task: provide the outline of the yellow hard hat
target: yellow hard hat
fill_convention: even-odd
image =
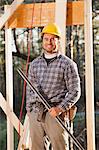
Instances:
[[[55,24],[57,23],[50,23],[44,27],[41,33],[41,35],[42,37],[44,33],[47,33],[55,35],[59,37],[60,39],[61,35],[61,32],[58,26],[58,25]]]

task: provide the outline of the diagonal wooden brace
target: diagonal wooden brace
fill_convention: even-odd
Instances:
[[[15,114],[12,110],[7,102],[4,98],[0,92],[0,106],[4,112],[7,116],[7,118],[8,116],[11,122],[15,128],[18,133],[19,131],[19,120]],[[20,136],[21,136],[23,132],[23,128],[24,129],[22,124],[20,122]]]
[[[0,29],[2,29],[2,28],[9,19],[13,14],[15,11],[16,10],[17,10],[20,5],[21,5],[24,0],[14,0],[10,6],[9,5],[9,9],[8,7],[6,11],[0,18]]]
[[[20,138],[20,139],[17,150],[19,150],[23,147],[24,148],[30,148],[31,144],[31,142],[29,132],[29,124],[28,117],[26,114],[24,122],[24,130]]]

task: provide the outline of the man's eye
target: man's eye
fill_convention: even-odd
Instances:
[[[44,41],[53,41],[51,42],[55,41],[55,38],[47,39],[49,38],[44,38]]]
[[[48,39],[46,38],[43,39],[46,41],[48,41]]]

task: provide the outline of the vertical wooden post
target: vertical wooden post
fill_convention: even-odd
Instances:
[[[59,26],[61,30],[62,35],[61,38],[62,52],[64,54],[65,54],[66,44],[66,12],[67,4],[67,0],[56,0],[56,7],[55,12],[56,10],[55,15],[55,21]]]
[[[71,47],[71,58],[73,61],[73,30],[72,28],[71,39],[70,43]],[[70,128],[70,133],[73,134],[73,120],[70,120],[70,126],[69,124]],[[75,149],[73,147],[73,142],[71,138],[70,141],[70,150],[71,150]]]
[[[11,29],[5,29],[5,52],[6,68],[6,99],[8,104],[9,102],[9,105],[13,111],[13,71],[12,67],[13,69],[12,58],[12,47],[11,43],[12,45],[11,33]],[[13,133],[13,127],[8,117],[7,118],[7,150],[13,150],[14,148]]]
[[[86,0],[84,1],[85,7],[85,16],[84,14],[85,18],[85,67],[86,73],[85,71],[86,75],[86,115],[87,131],[87,150],[95,150],[95,128],[94,121],[95,123],[94,112],[94,85],[93,68],[93,42],[92,25],[92,0]]]
[[[72,35],[71,35],[71,43],[70,43],[71,44],[71,59],[73,60],[73,32],[72,32]],[[72,30],[73,31],[73,30]]]

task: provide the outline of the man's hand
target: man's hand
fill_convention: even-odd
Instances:
[[[52,117],[55,117],[61,114],[63,111],[61,108],[57,107],[51,107],[53,108],[49,109],[49,112]]]

